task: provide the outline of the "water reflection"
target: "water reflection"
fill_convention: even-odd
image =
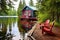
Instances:
[[[24,37],[24,32],[23,31],[21,32],[21,29],[20,26],[18,26],[18,22],[16,18],[0,18],[0,40],[23,40]],[[19,24],[20,25],[20,24]],[[22,30],[23,30],[23,29]]]
[[[7,32],[7,28],[5,24],[6,23],[2,24],[1,24],[0,28],[1,27],[0,31],[1,29],[0,34],[0,40],[4,40]]]

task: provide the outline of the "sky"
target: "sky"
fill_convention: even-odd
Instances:
[[[13,1],[15,5],[14,6],[16,10],[17,10],[19,3],[20,0],[19,0],[16,2]],[[25,0],[27,6],[28,5],[29,7],[29,1],[31,0]],[[34,5],[36,2],[36,0],[33,0]]]

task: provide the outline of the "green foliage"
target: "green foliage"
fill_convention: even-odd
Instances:
[[[17,12],[19,16],[20,16],[25,5],[26,5],[24,0],[22,1],[20,0],[20,1]]]
[[[32,6],[34,6],[33,0],[30,0],[30,1],[29,5]]]
[[[55,23],[55,27],[60,27],[60,23],[56,22]]]
[[[13,7],[12,4],[11,0],[8,0],[10,2],[6,2],[8,1],[6,0],[1,0],[0,3],[0,9],[1,7],[0,11],[1,11],[7,14],[8,9],[7,6],[9,7]]]
[[[7,1],[7,0],[2,0],[0,1],[0,15],[7,15],[10,14],[10,12],[13,14],[15,13],[11,12],[11,8],[15,8],[13,7],[14,3],[10,0]],[[14,1],[16,1],[14,0]],[[14,10],[15,11],[15,10]],[[10,11],[10,12],[9,11]]]
[[[17,14],[16,10],[11,8],[7,11],[7,15],[5,12],[1,11],[3,12],[0,12],[1,17],[2,16],[16,16]]]
[[[40,17],[43,21],[44,19],[50,17],[48,18],[52,20],[56,19],[58,23],[60,19],[58,18],[60,18],[59,14],[60,14],[59,10],[60,12],[60,8],[59,4],[60,6],[60,1],[58,0],[37,0],[37,2],[36,6],[38,10],[38,13],[40,13],[36,15],[40,16],[37,18],[39,19]],[[40,14],[41,15],[39,15],[39,14]],[[41,21],[41,20],[40,19],[40,21]]]
[[[6,10],[7,10],[6,1],[5,0],[1,0],[0,3],[0,11],[2,11],[6,13],[7,13]]]
[[[40,13],[39,13],[37,17],[39,22],[44,22],[47,18],[48,20],[50,15],[45,13],[44,14]]]
[[[19,15],[20,15],[22,11],[22,6],[23,8],[21,0],[20,1],[17,12],[18,14]]]
[[[17,11],[14,9],[10,8],[7,12],[8,12],[8,16],[16,16],[17,15]]]
[[[23,0],[23,7],[27,6],[26,5],[25,0]]]

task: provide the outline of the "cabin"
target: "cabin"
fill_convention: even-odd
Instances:
[[[37,9],[34,7],[29,6],[25,6],[22,11],[21,16],[21,24],[25,26],[24,28],[27,29],[25,28],[30,29],[31,29],[35,22],[36,21],[37,21],[36,15]]]
[[[36,7],[26,6],[25,6],[22,11],[21,18],[22,19],[26,18],[25,19],[33,20],[37,20],[36,17],[37,8]]]

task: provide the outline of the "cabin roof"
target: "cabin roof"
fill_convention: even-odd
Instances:
[[[37,8],[33,6],[25,6],[23,9],[23,10],[27,7],[33,10],[37,10]]]
[[[32,6],[27,6],[34,10],[37,10],[37,8]]]

